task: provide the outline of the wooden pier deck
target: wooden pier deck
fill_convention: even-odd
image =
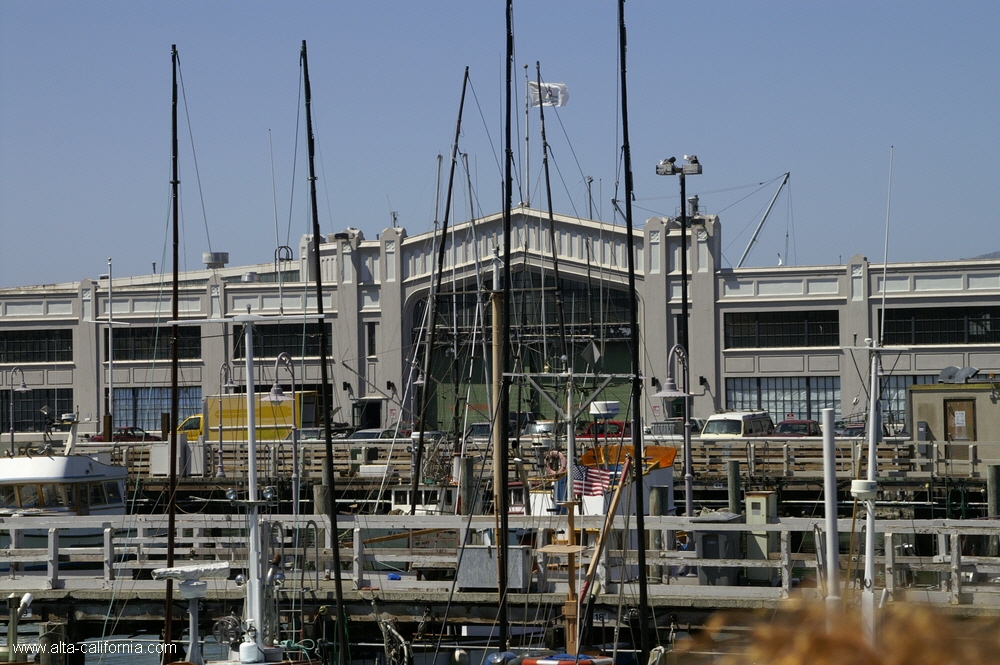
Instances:
[[[121,611],[120,621],[156,621],[162,614],[165,583],[150,579],[150,571],[165,564],[165,518],[135,515],[111,519],[95,517],[40,521],[29,517],[10,517],[0,520],[0,537],[6,545],[0,553],[0,592],[32,592],[41,617],[65,617],[71,607],[76,621],[96,621]],[[791,598],[820,598],[814,540],[822,521],[789,517],[760,525],[651,516],[646,518],[647,563],[650,572],[649,601],[657,614],[778,607]],[[343,516],[338,521],[345,608],[351,621],[370,622],[387,612],[402,622],[418,623],[448,611],[453,622],[469,625],[494,621],[497,595],[476,577],[471,583],[454,574],[460,556],[476,565],[473,549],[487,578],[495,548],[486,544],[460,551],[457,542],[478,540],[494,528],[493,516]],[[884,590],[888,601],[918,601],[962,615],[1000,615],[1000,555],[997,551],[1000,520],[877,521],[876,594]],[[333,604],[332,533],[324,517],[301,518],[298,545],[292,515],[265,517],[265,550],[280,557],[286,582],[275,592],[289,603],[294,599],[314,613]],[[246,524],[240,515],[184,515],[177,518],[175,564],[225,560],[232,564],[230,578],[209,580],[207,604],[216,615],[241,607],[243,595],[235,576],[246,568]],[[514,585],[508,601],[514,620],[544,626],[559,615],[567,588],[565,563],[527,550],[527,577],[511,576]],[[595,601],[599,615],[615,617],[620,599],[634,606],[636,599],[635,550],[618,548],[608,551],[605,577]],[[702,550],[685,551],[663,547],[678,530],[690,534],[695,542],[707,535],[737,543],[773,534],[776,549],[759,558],[746,558],[737,544],[725,559]],[[510,516],[510,527],[522,535],[531,534],[537,544],[559,538],[559,518]],[[858,597],[857,581],[864,564],[858,537],[853,553],[847,550],[849,536],[842,535],[841,576],[846,597]],[[62,547],[67,530],[93,529],[99,542],[89,547]],[[580,516],[576,522],[582,536],[590,541],[603,524],[603,516]],[[620,544],[636,536],[625,518],[616,519],[614,529],[621,531]],[[838,521],[842,534],[850,534],[851,520]],[[581,554],[579,565],[587,566],[592,548]],[[764,581],[747,581],[755,570]]]

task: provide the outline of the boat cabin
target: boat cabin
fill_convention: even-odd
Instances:
[[[108,515],[125,513],[125,468],[108,466],[83,455],[46,457],[18,457],[6,460],[0,470],[0,514],[20,513],[34,515]]]

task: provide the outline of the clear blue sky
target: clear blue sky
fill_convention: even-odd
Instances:
[[[269,131],[281,242],[296,246],[308,223],[302,122],[299,58],[301,40],[308,40],[318,151],[320,218],[324,234],[356,226],[371,240],[390,223],[392,210],[411,234],[429,230],[434,219],[437,154],[450,155],[464,67],[472,78],[460,148],[469,155],[478,214],[501,210],[502,95],[505,40],[503,1],[235,2],[65,2],[2,0],[0,9],[0,287],[71,281],[99,275],[113,256],[116,276],[149,274],[169,257],[170,46],[178,44],[187,106],[181,113],[182,268],[199,268],[204,250],[227,251],[233,265],[270,262],[276,242]],[[998,172],[1000,101],[1000,2],[674,2],[631,0],[626,5],[631,150],[635,180],[635,221],[676,212],[679,203],[677,179],[654,176],[655,163],[666,156],[697,153],[705,174],[688,180],[688,192],[722,218],[726,259],[735,265],[778,183],[756,188],[790,170],[791,177],[748,264],[775,265],[780,252],[789,264],[833,264],[860,252],[878,263],[883,256],[890,146],[894,147],[889,261],[926,261],[965,258],[1000,250]],[[555,209],[561,213],[586,215],[584,176],[593,176],[599,218],[614,222],[610,203],[621,177],[617,3],[548,1],[515,3],[517,136],[523,136],[523,65],[541,61],[543,79],[569,85],[570,104],[546,115],[553,160]],[[530,119],[532,204],[541,207],[536,111]],[[455,199],[459,221],[469,216],[465,187]]]

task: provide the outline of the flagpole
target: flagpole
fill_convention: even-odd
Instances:
[[[528,74],[528,65],[524,64],[526,88],[525,89],[526,94],[525,99],[525,156],[523,204],[526,208],[530,206],[530,151],[529,146],[530,136],[529,127],[530,95],[528,88],[529,83]]]

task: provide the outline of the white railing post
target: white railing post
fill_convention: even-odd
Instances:
[[[790,533],[787,531],[782,531],[780,535],[781,560],[782,564],[781,568],[782,586],[782,597],[787,599],[790,595],[791,585],[792,563],[790,541]]]
[[[895,535],[887,531],[884,535],[885,561],[884,567],[885,587],[889,595],[889,600],[892,600],[896,589]]]
[[[355,527],[353,535],[353,553],[354,585],[355,589],[363,589],[369,586],[364,576],[364,568],[365,561],[364,546],[361,528]]]
[[[115,569],[114,571],[115,560],[113,542],[113,537],[114,531],[111,527],[110,523],[105,523],[103,531],[103,552],[104,580],[106,585],[111,583],[115,578]]]
[[[15,528],[10,530],[10,549],[15,550],[22,549],[24,546],[24,534],[23,529]],[[17,571],[20,569],[20,564],[16,563],[10,563],[9,572],[10,579],[15,579]],[[13,554],[17,555],[16,550]]]
[[[59,532],[57,528],[50,528],[48,531],[48,549],[47,570],[46,589],[58,589],[60,586],[58,565],[59,552]]]
[[[951,567],[951,585],[949,601],[952,605],[956,605],[960,603],[961,586],[961,539],[958,533],[953,533],[950,535],[951,543]]]

